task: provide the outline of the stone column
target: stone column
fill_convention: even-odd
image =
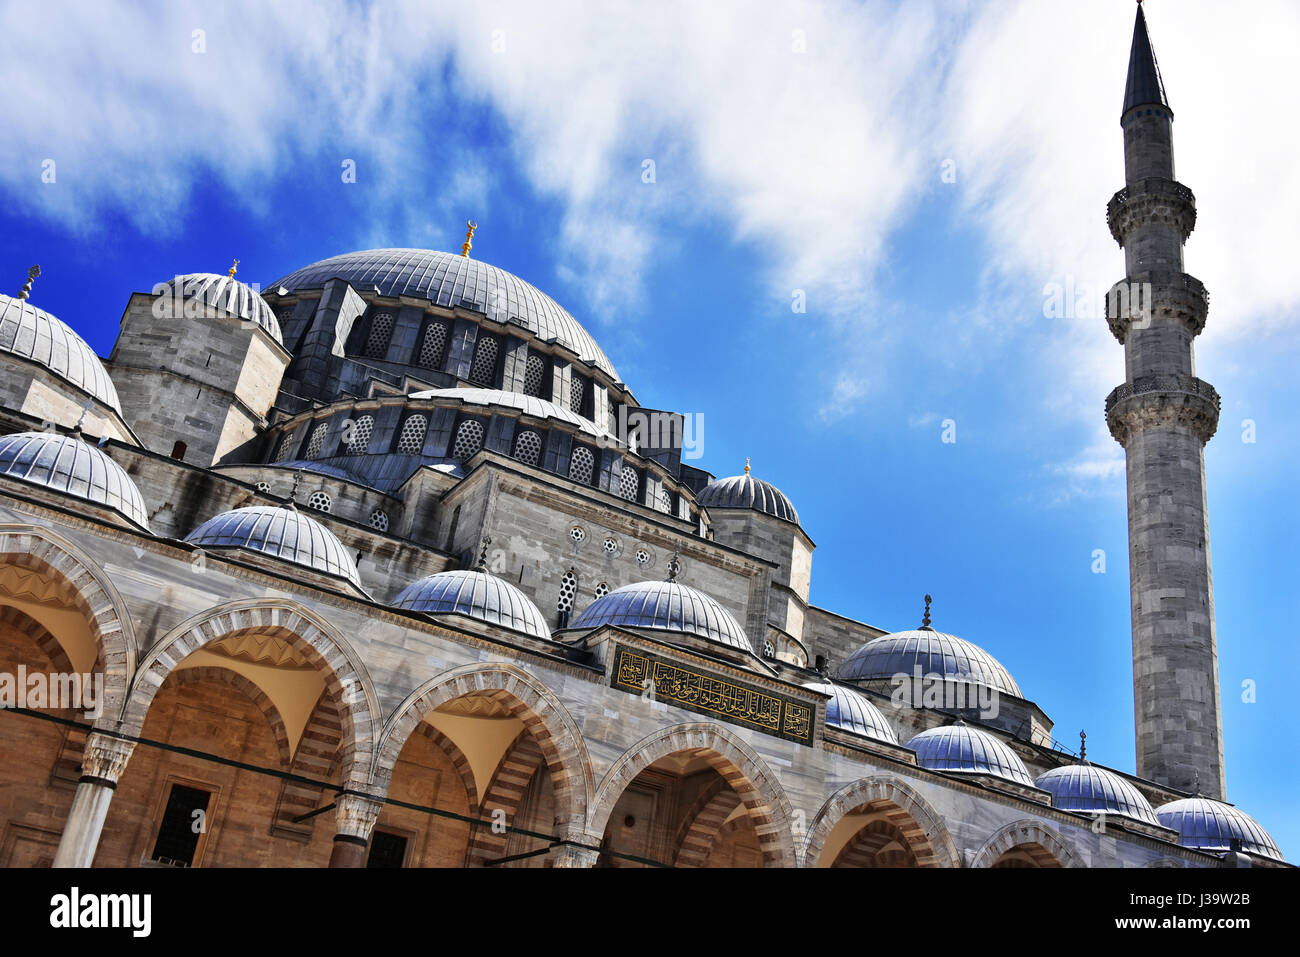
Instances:
[[[328,866],[332,868],[359,868],[365,866],[369,839],[382,807],[382,800],[371,796],[353,793],[340,794],[336,802],[336,832],[333,849]]]
[[[92,731],[87,740],[82,761],[82,773],[53,863],[54,867],[88,867],[92,865],[115,788],[135,747],[135,743]]]

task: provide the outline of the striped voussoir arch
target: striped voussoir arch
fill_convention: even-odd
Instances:
[[[854,835],[837,856],[832,866],[846,868],[910,867],[916,866],[916,859],[900,829],[891,820],[873,820]]]
[[[477,787],[472,768],[468,759],[454,741],[439,730],[426,722],[419,724],[419,731],[434,744],[443,751],[457,772],[466,791],[469,814],[474,816],[478,807]]]
[[[971,867],[993,867],[1005,853],[1015,851],[1027,857],[1029,862],[1025,866],[1056,868],[1086,866],[1080,856],[1061,836],[1041,822],[1029,819],[1025,819],[1005,825],[992,835],[975,855]]]
[[[745,805],[756,831],[765,866],[794,866],[795,854],[791,832],[791,808],[777,777],[757,753],[729,730],[706,724],[688,724],[672,727],[652,734],[633,745],[607,772],[597,792],[587,833],[603,835],[614,806],[626,788],[639,773],[655,761],[672,754],[685,754],[701,758],[717,771]]]
[[[485,862],[504,856],[509,836],[509,831],[494,832],[489,823],[497,810],[504,813],[504,822],[508,825],[515,821],[523,797],[534,776],[545,763],[541,747],[531,733],[525,729],[521,732],[508,749],[485,792],[480,815],[484,821],[474,827],[468,850],[468,863],[472,866],[483,866]]]
[[[699,797],[685,819],[674,865],[678,867],[701,868],[706,866],[719,837],[722,825],[741,803],[740,797],[722,778],[717,778]]]
[[[817,867],[827,839],[834,827],[845,815],[853,813],[878,813],[897,829],[918,867],[958,866],[957,852],[950,836],[939,815],[906,783],[893,777],[875,776],[846,785],[826,802],[814,820],[803,848],[802,862],[805,867]]]
[[[225,685],[238,691],[251,701],[265,717],[272,732],[280,758],[281,768],[286,769],[290,763],[290,747],[287,730],[282,716],[272,701],[260,687],[246,677],[226,668],[215,666],[200,666],[173,670],[167,682],[181,686],[207,681]]]
[[[339,747],[343,737],[343,725],[338,706],[327,692],[322,692],[312,712],[294,751],[290,771],[294,775],[331,783],[336,781],[339,768]],[[323,801],[326,789],[322,786],[290,779],[282,782],[275,813],[275,830],[283,834],[309,836],[314,828],[316,817],[300,821],[294,820],[334,800],[336,792],[331,790]]]

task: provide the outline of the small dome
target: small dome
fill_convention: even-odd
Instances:
[[[0,294],[0,351],[33,361],[45,367],[72,385],[120,413],[121,409],[117,392],[101,361],[90,346],[75,332],[55,316],[31,305],[27,301]]]
[[[828,682],[807,685],[811,689],[831,696],[826,705],[825,721],[827,725],[846,731],[892,744],[898,744],[894,731],[878,708],[863,695],[854,689],[836,685]]]
[[[1129,818],[1149,825],[1159,825],[1156,814],[1147,800],[1136,787],[1114,772],[1084,762],[1050,769],[1036,779],[1035,786],[1052,794],[1053,806],[1063,810],[1087,813],[1105,813]]]
[[[455,570],[435,574],[421,579],[407,586],[392,603],[396,608],[433,615],[458,614],[490,624],[525,633],[536,638],[549,639],[550,633],[542,613],[524,593],[506,581],[479,570]]]
[[[148,529],[147,512],[143,498],[134,483],[123,469],[99,448],[77,437],[40,432],[24,432],[0,437],[0,474],[49,488],[111,508],[142,528]]]
[[[992,775],[1021,785],[1032,786],[1033,782],[1020,758],[1006,745],[994,736],[960,722],[950,726],[934,728],[918,734],[907,743],[906,747],[916,752],[918,765],[928,769],[950,772]]]
[[[169,281],[157,284],[153,289],[154,294],[176,299],[178,283],[181,300],[186,301],[196,298],[205,305],[223,312],[233,318],[255,321],[278,343],[283,344],[279,323],[271,308],[257,291],[230,276],[207,273],[195,273],[176,277]]]
[[[1179,832],[1177,843],[1183,846],[1218,852],[1232,850],[1232,840],[1240,840],[1240,850],[1283,861],[1283,855],[1274,841],[1254,819],[1231,805],[1199,797],[1173,801],[1160,807],[1155,811],[1161,825]]]
[[[976,645],[955,636],[927,629],[918,629],[893,633],[873,639],[860,647],[838,667],[835,677],[848,681],[890,679],[900,673],[911,677],[918,666],[922,675],[937,674],[949,678],[988,686],[1016,697],[1023,697],[1021,690],[1008,671],[992,656]]]
[[[605,624],[686,633],[752,653],[753,648],[743,629],[731,613],[710,596],[677,582],[649,581],[620,587],[593,601],[570,627],[575,628],[594,628]]]
[[[789,498],[773,485],[745,474],[719,479],[709,484],[697,494],[697,500],[700,505],[710,509],[750,509],[799,525],[799,517]]]
[[[185,541],[203,547],[217,548],[238,547],[266,553],[325,574],[345,579],[361,588],[359,572],[351,555],[335,534],[319,522],[290,507],[252,506],[224,512],[203,523],[186,537]]]

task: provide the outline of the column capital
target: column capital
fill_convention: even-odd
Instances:
[[[110,787],[115,787],[135,748],[135,742],[93,731],[88,736],[83,754],[81,781]]]
[[[368,840],[383,806],[383,800],[371,796],[355,793],[343,793],[335,800],[336,836],[342,836],[358,839],[363,843]]]

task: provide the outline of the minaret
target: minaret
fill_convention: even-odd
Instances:
[[[1202,283],[1183,272],[1183,246],[1197,219],[1193,193],[1175,180],[1171,111],[1139,4],[1122,115],[1127,185],[1110,201],[1107,212],[1111,233],[1125,251],[1127,278],[1109,292],[1107,321],[1125,351],[1126,381],[1106,398],[1106,416],[1111,433],[1126,451],[1137,766],[1139,776],[1189,792],[1198,781],[1206,797],[1222,799],[1224,791],[1219,685],[1205,487],[1204,446],[1217,429],[1220,396],[1209,384],[1195,376],[1193,341],[1205,325],[1209,298]]]

